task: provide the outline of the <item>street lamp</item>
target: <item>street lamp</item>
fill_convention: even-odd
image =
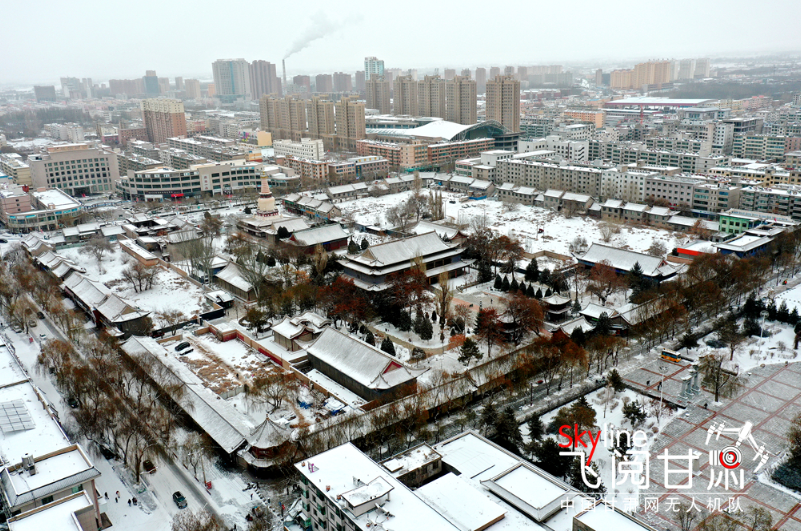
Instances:
[[[764,344],[764,324],[766,317],[768,317],[769,313],[767,310],[763,310],[759,313],[762,319],[762,325],[760,329],[760,356],[762,353],[762,348]]]

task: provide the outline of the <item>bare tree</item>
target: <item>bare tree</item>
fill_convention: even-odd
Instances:
[[[407,202],[397,204],[386,211],[386,220],[395,228],[404,233],[409,227],[414,210],[410,208],[410,204],[407,200]]]
[[[222,531],[225,529],[224,524],[221,520],[206,510],[202,509],[196,512],[190,509],[186,509],[174,515],[171,525],[171,531]]]
[[[174,336],[178,326],[181,322],[185,320],[183,312],[174,309],[159,313],[159,318],[170,328],[173,336]]]
[[[654,240],[650,246],[647,250],[646,253],[652,256],[659,257],[663,257],[667,254],[667,249],[664,243],[658,240]]]
[[[610,242],[615,233],[614,228],[610,224],[606,223],[600,223],[599,228],[600,234],[603,242],[608,243]]]
[[[122,277],[130,283],[136,292],[142,292],[152,288],[157,280],[158,266],[148,266],[137,261],[135,261],[122,271]]]
[[[269,404],[272,408],[271,412],[279,408],[282,402],[290,396],[290,391],[295,388],[297,383],[292,374],[275,370],[264,376],[254,379],[248,389],[248,397],[252,402]]]
[[[103,269],[101,264],[103,255],[113,250],[112,244],[105,238],[101,234],[97,234],[88,240],[80,250],[80,253],[94,256],[102,273]]]
[[[731,397],[738,391],[741,385],[741,379],[735,371],[725,368],[725,356],[717,354],[709,354],[701,359],[699,369],[703,376],[703,383],[713,389],[715,402],[718,402],[720,397]]]

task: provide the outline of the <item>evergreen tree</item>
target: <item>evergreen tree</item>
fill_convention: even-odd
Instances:
[[[560,447],[554,439],[550,438],[546,438],[540,444],[534,445],[532,453],[537,465],[544,470],[554,476],[560,478],[564,478],[567,474],[574,457],[559,455],[566,450]]]
[[[794,327],[799,321],[799,315],[798,311],[796,307],[794,307],[789,317],[789,324],[793,325]]]
[[[471,359],[475,358],[477,360],[481,359],[482,355],[479,349],[477,344],[474,340],[470,338],[466,338],[460,350],[460,354],[458,360],[466,366],[470,363]]]
[[[504,292],[508,292],[510,288],[510,284],[507,276],[504,276],[502,285],[501,290]]]
[[[498,275],[496,274],[494,285],[494,289],[498,290],[502,290],[502,281],[500,275]]]
[[[771,321],[775,321],[777,316],[777,308],[774,300],[771,300],[766,309],[767,309],[769,316],[768,314],[768,319]]]
[[[374,335],[372,331],[368,330],[364,341],[370,345],[375,346],[375,339]]]
[[[412,329],[412,322],[411,317],[407,311],[401,310],[398,315],[397,322],[397,326],[399,330],[406,332]]]
[[[529,436],[532,441],[540,441],[545,433],[545,429],[541,419],[538,415],[534,415],[528,419],[527,424],[526,422],[529,433]]]
[[[276,260],[274,256],[270,255],[267,259],[267,263],[268,267],[275,267],[276,263]]]
[[[381,350],[393,356],[396,356],[396,352],[394,348],[394,344],[387,335],[383,340],[380,347]]]
[[[414,320],[413,329],[416,334],[422,335],[422,331],[424,326],[424,321],[428,319],[424,318],[423,312],[418,312]]]
[[[512,280],[512,281],[510,284],[510,290],[515,292],[519,290],[519,285],[515,277],[513,275]]]
[[[480,426],[488,431],[494,427],[497,419],[498,413],[493,403],[489,402],[488,404],[483,407],[479,421]]]
[[[525,270],[525,280],[529,282],[534,282],[538,281],[539,277],[539,271],[537,262],[536,258],[532,258]]]
[[[579,315],[582,309],[580,304],[578,300],[575,300],[572,306],[572,313],[575,315]]]
[[[348,253],[351,254],[357,254],[359,251],[359,245],[352,239],[351,239],[348,244]]]
[[[628,419],[634,428],[644,422],[647,417],[646,413],[639,401],[635,400],[623,406],[623,414],[626,419]]]
[[[616,369],[612,369],[608,375],[608,381],[611,386],[616,392],[620,392],[625,388],[624,383],[620,374]]]
[[[431,318],[432,322],[436,323],[437,321],[437,315],[436,311],[432,311]]]
[[[600,498],[606,493],[606,489],[600,478],[600,472],[597,463],[592,462],[590,466],[595,475],[585,470],[582,478],[582,468],[586,465],[582,459],[574,458],[571,462],[568,473],[567,482],[580,491],[596,498]],[[586,477],[586,483],[584,480]]]
[[[526,286],[525,282],[521,282],[518,289],[521,294],[525,295],[526,293],[527,286]]]
[[[593,330],[593,334],[599,336],[606,336],[610,335],[611,331],[611,321],[607,313],[608,312],[602,312]]]
[[[546,268],[540,272],[538,280],[540,284],[546,285],[550,285],[551,279],[551,274],[550,270]]]
[[[571,334],[571,340],[579,346],[583,346],[586,340],[586,335],[581,327],[577,326]]]
[[[419,334],[421,338],[426,341],[431,340],[433,336],[433,325],[430,319],[423,317],[421,325],[422,325],[421,330]]]
[[[643,282],[643,277],[642,268],[639,262],[635,262],[634,265],[628,273],[629,288],[631,289],[631,296],[629,300],[635,301],[640,293],[642,293],[644,287]]]
[[[542,299],[543,295],[541,288],[538,287],[535,296],[536,299]]]
[[[481,283],[489,282],[492,278],[492,272],[489,263],[484,260],[479,260],[478,265],[478,281]]]
[[[789,322],[790,315],[788,307],[786,301],[782,299],[782,302],[778,309],[777,314],[777,318],[779,322],[785,323]]]
[[[248,206],[246,206],[244,210],[244,214],[249,215],[253,214],[252,213],[252,211],[250,207]]]
[[[758,321],[754,317],[748,316],[745,320],[743,324],[743,333],[748,336],[757,336],[761,335],[761,327]]]
[[[365,333],[366,335],[367,330],[363,323],[359,323],[358,328],[359,333],[364,335]]]
[[[549,297],[553,294],[551,289],[549,288],[547,288],[545,294],[545,298]]]
[[[366,237],[361,241],[360,248],[362,250],[364,250],[368,248],[369,246],[369,242]]]
[[[520,428],[515,416],[514,411],[511,407],[506,407],[503,411],[497,418],[494,426],[495,430],[494,442],[503,448],[520,456],[520,448],[524,442],[521,435]]]
[[[285,239],[290,237],[290,234],[288,230],[284,226],[280,226],[277,230],[277,234],[276,234],[278,239]]]
[[[534,291],[533,286],[532,284],[529,284],[526,290],[526,295],[529,297],[533,298],[535,295]]]

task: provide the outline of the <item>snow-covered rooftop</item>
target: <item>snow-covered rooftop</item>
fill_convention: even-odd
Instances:
[[[328,327],[321,334],[307,349],[307,354],[336,369],[360,384],[370,389],[379,390],[391,389],[407,383],[413,383],[418,375],[422,374],[424,370],[413,369],[404,365],[399,361],[386,353],[361,341],[343,333],[336,329]]]
[[[449,473],[444,476],[419,488],[416,493],[449,519],[457,524],[466,531],[475,531],[485,529],[492,524],[504,518],[506,510],[459,476]]]

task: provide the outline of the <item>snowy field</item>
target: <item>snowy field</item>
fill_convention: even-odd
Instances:
[[[712,348],[704,342],[711,339],[717,339],[717,334],[710,334],[699,341],[699,347],[690,349],[690,355],[697,358],[712,353],[724,355],[728,363],[734,368],[738,368],[741,372],[750,370],[760,365],[783,364],[788,361],[798,361],[798,353],[793,348],[795,334],[791,325],[776,322],[764,321],[764,338],[750,337],[739,345],[734,354],[733,360],[729,362],[730,352],[728,346],[721,348]],[[737,323],[742,327],[742,319]]]
[[[519,239],[527,252],[546,250],[562,254],[570,254],[570,244],[577,236],[583,236],[589,244],[603,241],[600,229],[603,222],[594,218],[582,216],[566,218],[561,214],[539,207],[519,205],[516,209],[509,211],[500,201],[492,200],[468,201],[461,204],[458,199],[462,194],[443,192],[446,221],[461,224],[469,224],[472,218],[486,215],[490,226],[498,233]],[[408,199],[412,191],[378,197],[363,198],[337,203],[343,214],[351,214],[357,223],[385,228],[392,228],[386,217],[386,210]],[[668,251],[677,246],[679,242],[688,241],[693,238],[661,229],[620,225],[620,232],[614,235],[608,244],[615,247],[643,252],[651,246],[654,241],[662,242]],[[538,234],[539,227],[544,230],[544,234]],[[422,195],[428,195],[425,189]]]
[[[203,290],[172,271],[160,268],[156,282],[151,289],[137,293],[129,282],[122,278],[122,271],[135,260],[115,246],[113,252],[106,253],[99,265],[94,257],[81,253],[80,248],[60,249],[56,253],[73,261],[86,269],[86,275],[89,279],[103,283],[115,293],[133,306],[138,306],[143,310],[152,312],[153,321],[159,324],[158,314],[171,310],[179,310],[188,318],[203,310],[204,304]]]

